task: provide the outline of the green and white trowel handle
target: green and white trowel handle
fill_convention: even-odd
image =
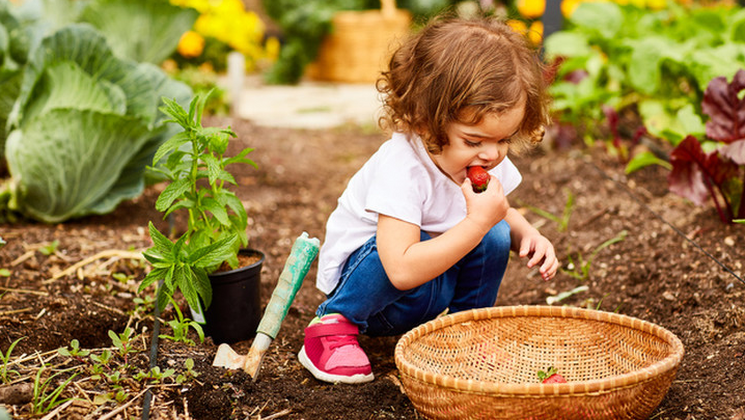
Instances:
[[[309,269],[319,252],[320,242],[317,238],[309,238],[307,232],[303,232],[295,241],[285,265],[258,327],[257,332],[244,365],[244,370],[255,380],[257,376],[263,357],[271,342],[277,335],[284,319]]]

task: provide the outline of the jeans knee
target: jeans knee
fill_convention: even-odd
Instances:
[[[502,221],[489,230],[482,240],[481,245],[490,250],[490,253],[509,254],[511,247],[510,225],[506,221]]]

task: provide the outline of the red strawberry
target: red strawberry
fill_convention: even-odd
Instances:
[[[559,383],[567,383],[566,379],[557,373],[557,371],[552,365],[545,371],[538,371],[537,374],[538,378],[542,380],[542,383],[546,384]]]
[[[472,187],[474,192],[479,193],[486,190],[488,184],[490,179],[490,175],[483,168],[479,166],[470,166],[467,170],[467,175],[472,183]]]

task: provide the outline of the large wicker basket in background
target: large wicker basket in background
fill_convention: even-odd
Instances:
[[[332,33],[323,40],[316,60],[307,68],[307,74],[310,78],[318,80],[352,83],[373,83],[387,66],[387,62],[396,46],[408,35],[411,23],[411,14],[407,11],[396,8],[395,0],[381,0],[381,10],[349,11],[342,11],[335,14],[332,21]]]
[[[395,357],[405,391],[417,410],[429,419],[646,419],[659,404],[667,392],[676,373],[684,352],[682,343],[675,335],[660,326],[631,317],[605,312],[567,307],[529,306],[514,306],[477,309],[444,316],[424,324],[405,334],[397,343]],[[536,373],[552,365],[569,381],[565,384],[541,384]]]

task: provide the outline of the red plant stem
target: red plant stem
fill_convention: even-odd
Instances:
[[[706,186],[713,200],[721,221],[724,223],[731,223],[731,219],[726,216],[723,211],[711,182],[708,176],[705,174],[704,178]],[[717,186],[717,189],[722,196],[722,199],[729,208],[729,204],[726,199],[719,186]],[[728,208],[728,213],[732,215],[731,209]]]
[[[745,169],[743,172],[743,181],[742,179],[743,188],[740,197],[738,212],[738,214],[737,218],[740,219],[745,219]]]

